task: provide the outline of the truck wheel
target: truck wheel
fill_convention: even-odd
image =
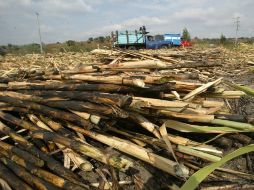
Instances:
[[[134,46],[129,46],[128,49],[131,50],[136,50],[136,47]]]
[[[167,49],[169,47],[167,45],[163,45],[162,44],[161,49]]]

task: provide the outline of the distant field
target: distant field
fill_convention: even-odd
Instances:
[[[79,42],[71,40],[61,43],[60,42],[48,44],[43,44],[43,49],[45,53],[71,52],[88,52],[99,47],[100,48],[107,48],[105,49],[111,48],[111,41],[109,36],[105,37],[91,38],[88,40]],[[0,55],[3,55],[8,53],[21,55],[35,53],[40,53],[40,45],[38,44],[18,45],[20,46],[9,44],[4,46],[0,46]],[[235,47],[234,39],[227,39],[223,42],[219,39],[201,39],[195,38],[192,40],[193,46],[202,48],[217,47],[221,46],[226,48],[229,49],[234,49]],[[254,38],[240,38],[238,43],[253,44],[254,42]]]

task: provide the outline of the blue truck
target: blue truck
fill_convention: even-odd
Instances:
[[[111,34],[113,45],[113,47],[117,48],[132,49],[132,50],[139,49],[154,49],[167,48],[175,46],[180,46],[181,44],[181,35],[179,34],[168,34],[152,36],[147,34],[150,32],[147,32],[145,27],[144,26],[139,29],[140,30],[130,31],[120,31],[112,32]]]

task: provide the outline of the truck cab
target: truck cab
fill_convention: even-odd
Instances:
[[[181,38],[180,34],[166,34],[162,35],[158,35],[154,36],[147,35],[146,38],[146,48],[149,49],[156,49],[167,48],[175,46],[180,46],[181,44]]]

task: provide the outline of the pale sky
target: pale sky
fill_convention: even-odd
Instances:
[[[41,25],[42,41],[45,43],[58,42],[63,42],[67,40],[86,40],[90,37],[94,37],[110,35],[111,30],[132,30],[139,29],[140,26],[145,25],[147,29],[152,34],[175,33],[181,33],[183,28],[187,27],[192,37],[208,38],[219,37],[222,33],[227,37],[233,37],[235,34],[234,18],[240,16],[240,21],[239,36],[254,37],[254,0],[146,0],[51,0],[0,0],[0,44],[18,44],[39,43],[39,38],[35,12],[38,12]]]

